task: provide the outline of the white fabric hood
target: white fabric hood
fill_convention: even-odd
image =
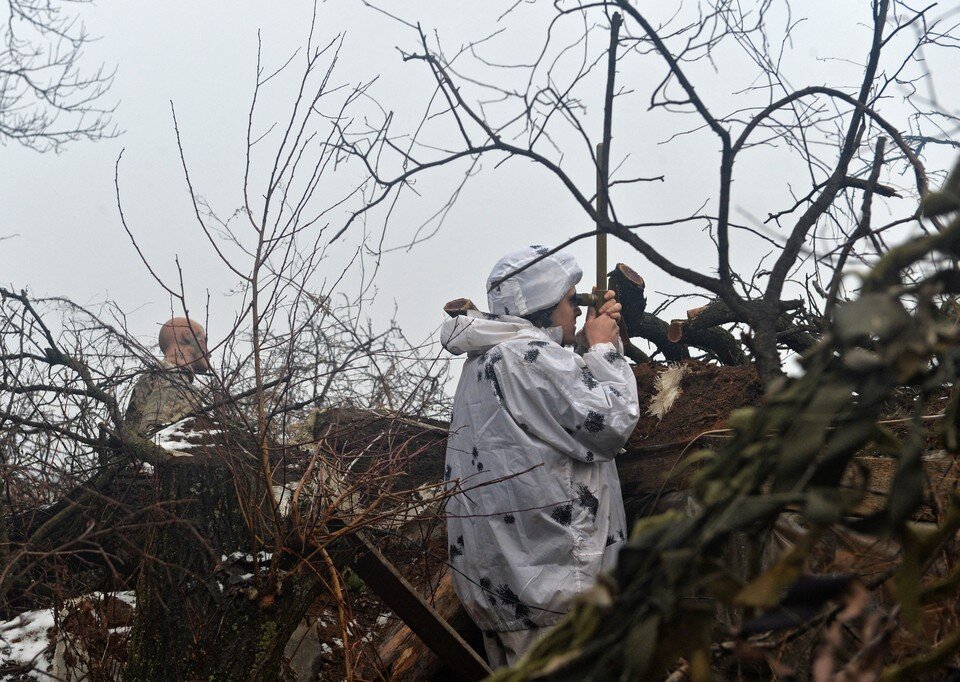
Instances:
[[[471,310],[464,314],[448,320],[443,325],[441,332],[441,344],[448,351],[455,355],[467,354],[472,355],[481,354],[500,344],[523,336],[540,337],[545,336],[559,345],[562,335],[562,328],[556,327],[541,329],[536,327],[526,319],[505,315],[498,315]]]
[[[557,304],[568,290],[582,279],[582,271],[574,258],[562,251],[551,254],[547,247],[540,245],[532,245],[507,254],[496,263],[486,283],[489,311],[497,314],[525,316],[537,311],[547,309]],[[500,280],[514,272],[510,279]],[[515,272],[521,268],[526,268],[519,272]]]

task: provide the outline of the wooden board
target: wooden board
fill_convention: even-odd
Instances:
[[[492,672],[482,657],[473,650],[447,622],[416,590],[381,553],[360,534],[351,534],[340,541],[348,544],[354,553],[347,563],[383,601],[437,656],[454,675],[456,680],[471,682],[488,677]]]

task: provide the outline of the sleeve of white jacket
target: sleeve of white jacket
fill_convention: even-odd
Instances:
[[[504,343],[495,350],[503,356],[492,364],[504,407],[520,427],[571,457],[584,462],[611,460],[627,441],[639,418],[639,409],[636,380],[627,361],[613,344],[606,343],[594,345],[582,358],[568,349],[552,344],[532,343]]]

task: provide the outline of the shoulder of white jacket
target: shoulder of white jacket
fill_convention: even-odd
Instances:
[[[521,361],[525,364],[538,364],[537,361],[546,358],[578,359],[582,361],[572,348],[563,346],[551,340],[546,335],[540,334],[538,335],[526,335],[501,343],[497,347],[503,355],[517,361]]]

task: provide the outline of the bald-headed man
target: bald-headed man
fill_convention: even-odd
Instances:
[[[195,375],[210,372],[206,333],[201,324],[183,317],[176,317],[165,322],[160,329],[158,341],[163,357],[159,368],[149,371],[139,378],[131,396],[125,417],[125,425],[143,437],[149,437],[165,426],[180,420],[197,408],[195,390],[191,385]]]

